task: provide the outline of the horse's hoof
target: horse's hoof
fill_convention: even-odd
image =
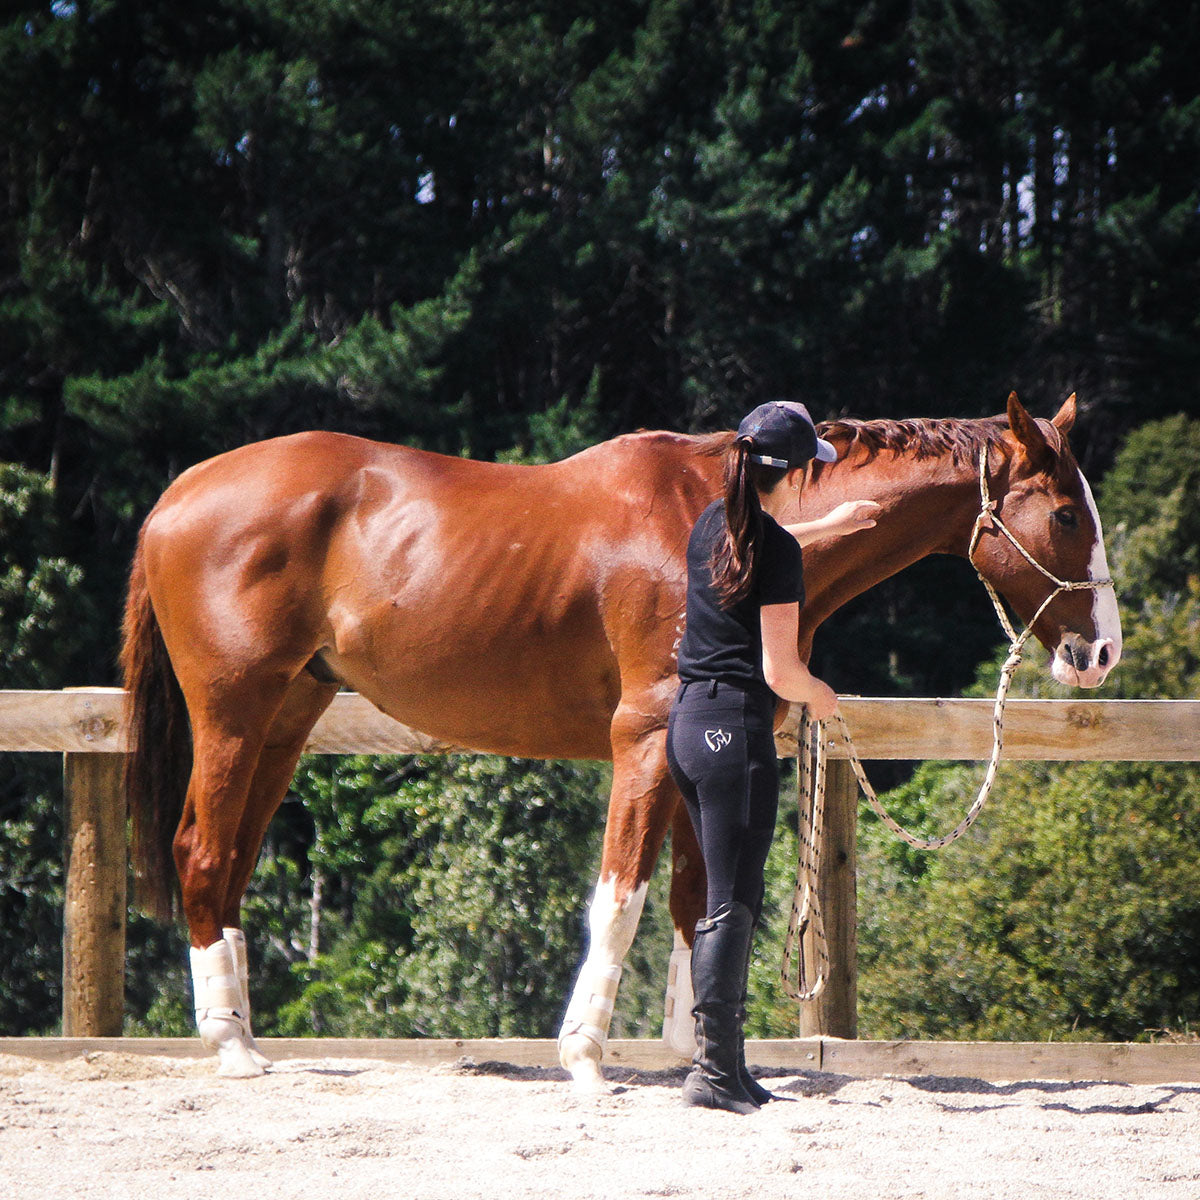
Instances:
[[[580,1034],[570,1034],[559,1039],[559,1051],[560,1063],[570,1073],[572,1080],[572,1091],[579,1096],[594,1096],[610,1094],[611,1090],[602,1075],[600,1068],[602,1049],[592,1039]]]
[[[199,1023],[199,1031],[203,1045],[217,1051],[219,1062],[217,1074],[225,1078],[253,1078],[265,1075],[265,1065],[254,1058],[247,1044],[244,1026],[240,1020],[220,1017],[207,1017]]]
[[[612,1089],[597,1069],[591,1070],[572,1070],[572,1093],[576,1096],[582,1098],[591,1098],[612,1095]]]
[[[248,1040],[247,1045],[248,1052],[253,1062],[265,1071],[269,1069],[274,1065],[272,1060],[263,1054],[259,1048],[255,1040],[252,1035]]]
[[[243,1047],[238,1047],[236,1051],[227,1051],[223,1048],[218,1051],[219,1061],[217,1076],[224,1078],[256,1078],[266,1075],[265,1068],[255,1061]]]

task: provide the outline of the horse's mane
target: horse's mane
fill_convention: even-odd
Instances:
[[[817,428],[819,435],[837,444],[844,455],[857,448],[864,451],[863,461],[870,461],[883,451],[911,455],[918,460],[951,455],[956,463],[974,462],[981,447],[991,448],[1001,442],[1004,431],[1008,429],[1007,419],[1002,416],[978,419],[928,418],[863,420],[847,418],[819,422]],[[699,454],[716,456],[724,452],[733,439],[732,430],[693,436]]]
[[[844,454],[858,447],[865,452],[864,461],[869,461],[885,450],[898,454],[910,454],[918,460],[951,455],[957,465],[974,461],[982,447],[990,448],[1000,443],[1004,430],[1008,428],[1006,419],[1001,416],[981,419],[936,419],[922,418],[895,420],[887,419],[868,420],[839,419],[822,422],[817,426],[820,436],[837,444]]]

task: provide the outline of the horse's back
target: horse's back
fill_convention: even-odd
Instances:
[[[623,688],[636,678],[663,679],[673,672],[673,640],[684,587],[682,553],[691,521],[711,491],[711,467],[696,458],[694,440],[668,434],[627,435],[552,465],[488,464],[330,433],[306,433],[251,444],[202,463],[180,476],[150,515],[143,538],[151,591],[173,656],[203,645],[206,678],[243,669],[248,658],[278,672],[296,671],[315,653],[338,678],[405,723],[462,745],[537,756],[603,756],[607,750],[607,724]]]
[[[702,488],[708,487],[711,471],[704,469],[706,439],[655,431],[624,435],[593,446],[559,462],[534,465],[484,462],[327,431],[308,431],[247,444],[204,461],[184,471],[165,492],[151,517],[185,503],[194,507],[204,501],[216,511],[226,504],[248,505],[247,515],[260,497],[272,504],[285,503],[289,497],[319,493],[332,499],[352,493],[365,470],[377,473],[376,483],[386,477],[395,489],[411,489],[435,496],[443,503],[473,508],[483,495],[513,501],[513,516],[518,519],[535,503],[562,504],[586,491],[602,489],[616,499],[643,492],[647,501],[675,489],[694,476]],[[586,511],[592,519],[605,517],[605,510],[589,506]],[[617,509],[609,508],[608,517],[620,516]]]

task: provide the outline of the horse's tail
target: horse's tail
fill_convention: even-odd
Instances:
[[[124,618],[121,666],[127,694],[126,713],[128,740],[125,780],[127,803],[133,827],[132,850],[137,901],[143,908],[163,920],[171,920],[177,911],[178,883],[172,844],[183,810],[192,757],[191,735],[183,695],[168,655],[147,586],[143,540],[140,536],[130,575]]]

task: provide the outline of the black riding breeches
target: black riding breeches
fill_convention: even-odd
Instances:
[[[711,915],[733,900],[745,905],[758,920],[764,892],[764,870],[777,816],[779,776],[773,732],[775,697],[767,690],[751,692],[723,683],[702,681],[682,685],[670,712],[667,743],[668,765],[685,801],[702,850],[707,876],[707,913]]]

